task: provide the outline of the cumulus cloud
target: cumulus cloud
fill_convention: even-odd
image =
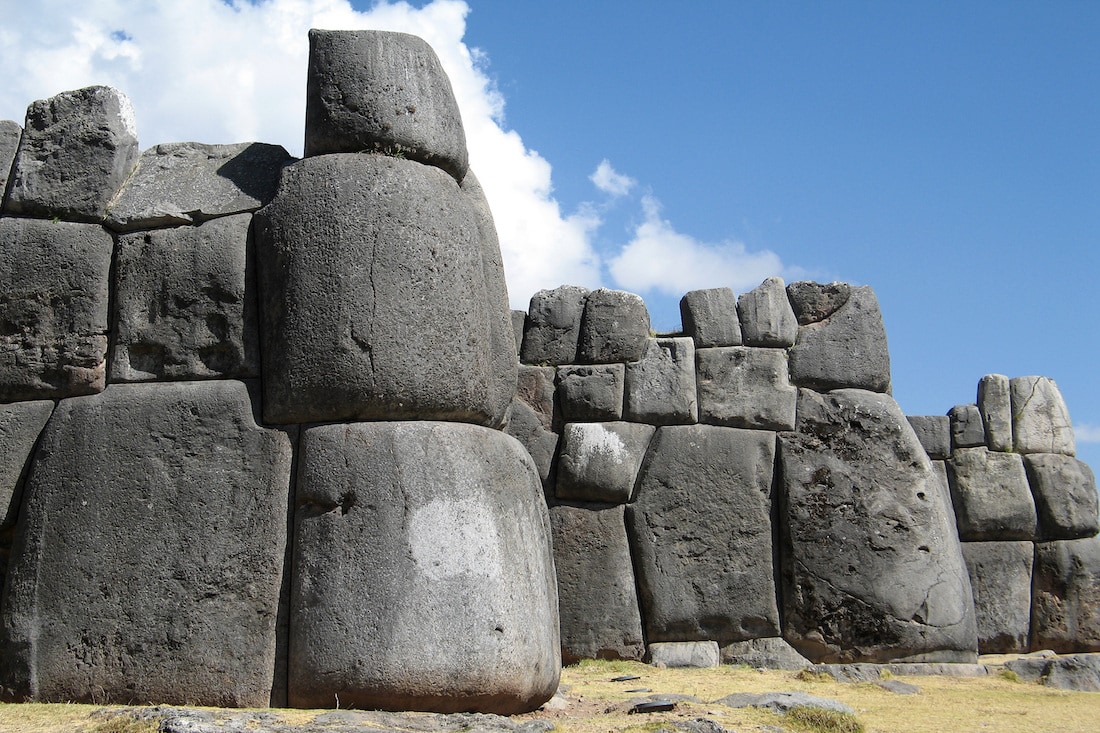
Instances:
[[[746,291],[758,285],[769,276],[792,275],[775,253],[766,250],[751,252],[740,242],[705,243],[676,230],[670,222],[661,217],[659,202],[653,196],[644,196],[642,202],[644,218],[634,231],[633,237],[608,263],[610,273],[619,287],[640,292],[653,291],[676,296],[694,289],[726,286],[738,291]]]
[[[1080,443],[1100,443],[1100,425],[1085,423],[1075,423],[1074,428],[1075,440]]]
[[[612,196],[623,196],[629,193],[636,183],[634,179],[618,172],[613,167],[607,158],[601,161],[596,170],[589,178],[599,190]]]

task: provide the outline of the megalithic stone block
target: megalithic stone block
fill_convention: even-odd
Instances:
[[[697,351],[691,338],[654,338],[648,339],[645,353],[639,361],[626,365],[626,380],[624,414],[627,420],[655,425],[678,424],[691,424],[698,421],[698,396],[695,365]]]
[[[621,364],[580,365],[564,366],[558,369],[558,398],[563,420],[568,422],[597,421],[616,421],[623,417],[625,365]]]
[[[951,422],[949,416],[915,416],[909,415],[907,419],[925,450],[933,460],[940,460],[948,458],[951,453]]]
[[[291,601],[288,700],[295,707],[350,707],[447,712],[472,711],[511,714],[534,710],[556,692],[560,668],[556,586],[548,515],[533,462],[516,440],[502,433],[478,426],[426,421],[326,425],[309,428],[303,433],[295,510],[294,579]]]
[[[979,650],[982,654],[1021,653],[1028,651],[1030,626],[1032,573],[1034,546],[1032,542],[963,542],[961,548],[967,565],[974,594]]]
[[[1033,649],[1049,649],[1059,653],[1100,652],[1100,536],[1084,539],[1037,543],[1033,574],[1031,643]]]
[[[561,452],[559,457],[556,493],[558,498],[593,502],[626,503],[631,499],[638,473],[655,429],[652,425],[624,422],[605,422],[601,423],[567,423],[563,431]]]
[[[788,430],[794,427],[798,389],[790,384],[788,376],[788,358],[785,350],[772,348],[726,347],[696,350],[696,377],[698,388],[700,422],[744,428],[772,430]]]
[[[977,405],[982,417],[987,444],[990,450],[1001,452],[1007,452],[1013,449],[1010,379],[1003,375],[992,374],[985,376],[979,381],[977,399]]]
[[[680,300],[680,310],[684,335],[694,340],[694,345],[698,348],[737,346],[742,344],[742,334],[737,309],[737,298],[729,287],[690,291]]]
[[[460,113],[448,78],[431,46],[422,39],[409,34],[381,31],[334,31],[313,29],[309,32],[310,52],[306,95],[305,156],[335,153],[379,152],[403,157],[443,169],[460,183],[468,171],[468,154]]]
[[[24,481],[36,441],[54,408],[54,401],[41,400],[0,405],[0,595],[1,599],[10,554],[13,531],[19,512]]]
[[[650,318],[645,304],[640,296],[624,291],[599,288],[588,294],[584,308],[578,345],[578,360],[584,363],[601,364],[638,361],[643,356],[650,333]]]
[[[541,480],[545,488],[552,489],[552,470],[559,441],[558,427],[555,412],[555,369],[551,367],[536,367],[521,365],[518,372],[517,393],[510,406],[505,432],[518,440],[534,459]]]
[[[272,423],[381,419],[439,419],[499,425],[503,418],[503,380],[494,371],[494,314],[488,291],[478,218],[469,198],[442,170],[411,161],[376,155],[336,154],[307,158],[285,169],[276,199],[254,216],[261,303],[265,417]]]
[[[1075,437],[1069,413],[1062,396],[1054,380],[1040,376],[1029,376],[1010,379],[1014,448],[1017,453],[1049,453],[1075,455]]]
[[[5,595],[0,630],[0,685],[8,699],[47,701],[99,701],[263,707],[272,700],[277,649],[276,633],[286,542],[293,435],[256,425],[252,403],[260,396],[242,382],[210,381],[147,385],[113,385],[98,395],[62,400],[47,425],[27,483]]]
[[[1017,454],[993,452],[984,447],[957,449],[947,463],[952,497],[960,539],[964,541],[1035,540],[1037,535],[1037,518],[1035,504],[1021,457]]]
[[[1098,516],[1098,496],[1094,474],[1088,465],[1070,456],[1040,453],[1024,455],[1024,462],[1039,518],[1039,534],[1041,540],[1065,540],[1091,537],[1100,532],[1100,520]]]
[[[743,293],[738,299],[738,310],[743,344],[747,346],[780,347],[788,347],[794,345],[798,330],[798,323],[788,298],[783,280],[777,277],[767,278],[760,286],[749,292]]]
[[[132,104],[122,93],[110,87],[94,86],[63,93],[31,104],[27,111],[26,122],[15,161],[9,193],[4,203],[4,213],[87,222],[101,222],[109,205],[138,160],[138,144]]]
[[[822,391],[841,388],[855,388],[887,393],[891,384],[889,355],[885,329],[877,299],[870,286],[851,287],[850,295],[843,305],[822,320],[799,327],[797,341],[790,351],[790,378],[794,384]]]
[[[950,424],[952,450],[986,446],[987,444],[983,420],[979,409],[975,403],[953,406],[948,413]]]
[[[585,303],[590,291],[579,286],[563,286],[550,290],[540,290],[533,295],[530,301],[521,352],[521,361],[525,364],[547,366],[568,365],[576,362]]]
[[[16,122],[9,120],[0,120],[0,204],[3,204],[3,197],[6,190],[8,178],[12,168],[23,129]]]

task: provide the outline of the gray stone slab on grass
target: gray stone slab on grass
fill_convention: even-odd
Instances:
[[[787,296],[786,288],[782,279],[777,277],[770,277],[755,289],[739,296],[737,307],[741,326],[742,342],[745,346],[788,347],[794,345],[798,331],[798,323]]]
[[[122,235],[118,239],[115,275],[115,340],[110,367],[110,380],[119,382],[255,377],[259,375],[258,324],[254,266],[249,251],[250,214],[242,214],[213,220],[196,227],[189,226]]]
[[[4,193],[6,189],[8,178],[12,168],[22,132],[21,126],[12,120],[0,120],[0,204],[2,204]]]
[[[14,525],[18,515],[22,484],[32,452],[38,437],[54,409],[54,402],[49,400],[0,404],[0,531]]]
[[[4,203],[4,213],[74,221],[99,222],[103,220],[107,208],[138,160],[138,144],[132,104],[122,93],[110,87],[93,86],[62,93],[48,99],[36,101],[28,107],[25,125],[9,183],[10,188]]]
[[[560,670],[556,588],[549,522],[535,467],[523,448],[509,436],[480,426],[424,421],[325,425],[306,429],[302,438],[295,510],[294,581],[291,597],[288,698],[294,707],[329,707],[339,697],[341,706],[398,710],[469,711],[515,714],[536,708],[555,694]]]
[[[952,449],[983,447],[987,445],[983,420],[977,404],[965,404],[953,407],[948,413],[948,418],[950,422]]]
[[[957,449],[947,464],[952,497],[960,540],[966,541],[982,541],[1035,540],[1037,535],[1036,508],[1021,458],[1018,454],[990,452],[986,447]]]
[[[602,364],[598,365],[577,365],[560,367],[558,371],[558,399],[563,420],[572,422],[593,421],[614,421],[623,418],[625,379],[625,364]]]
[[[1014,449],[1019,453],[1058,453],[1075,456],[1075,437],[1070,417],[1063,398],[1054,380],[1039,376],[1028,376],[1010,379]]]
[[[817,708],[845,714],[854,715],[854,710],[845,704],[835,700],[815,696],[800,692],[770,692],[768,693],[735,693],[719,699],[715,703],[734,708],[751,707],[768,709],[776,712],[785,713],[796,707],[806,707]]]
[[[239,381],[210,381],[151,385],[113,385],[101,394],[61,401],[46,428],[27,487],[2,613],[0,683],[16,699],[62,702],[131,701],[218,706],[268,707],[273,693],[277,643],[276,629],[287,537],[287,511],[293,440],[286,432],[256,426],[253,405],[260,395]]]
[[[534,460],[544,487],[552,490],[551,473],[559,441],[555,411],[555,369],[551,367],[536,367],[521,365],[518,372],[517,393],[509,410],[508,422],[504,429],[506,433],[516,438],[527,450]]]
[[[889,354],[886,335],[877,298],[869,286],[852,287],[849,299],[837,310],[824,320],[799,327],[797,341],[790,353],[790,378],[793,383],[821,391],[840,388],[856,388],[879,392],[889,392],[891,383]]]
[[[685,641],[683,642],[659,642],[649,644],[647,650],[650,664],[657,667],[680,668],[712,668],[720,665],[720,650],[716,641]]]
[[[951,422],[948,416],[907,416],[907,419],[925,450],[931,459],[945,459],[951,456]]]
[[[1036,453],[1024,456],[1024,462],[1039,518],[1039,536],[1041,540],[1077,539],[1095,536],[1100,530],[1098,522],[1098,496],[1094,474],[1089,466],[1073,457],[1057,454]]]
[[[951,510],[930,461],[895,401],[888,396],[861,390],[837,390],[824,396],[805,389],[800,391],[796,431],[780,434],[780,469],[785,510],[781,520],[786,544],[783,570],[784,636],[798,651],[814,662],[880,662],[918,657],[923,661],[973,661],[977,646],[973,602],[968,575],[950,519]]]
[[[462,181],[468,170],[468,156],[461,116],[448,78],[431,46],[419,37],[403,33],[370,30],[336,31],[314,29],[309,32],[310,48],[306,94],[305,156],[373,152],[403,157],[443,169],[457,181]]]
[[[221,216],[253,212],[270,201],[276,191],[282,169],[295,160],[282,146],[251,142],[218,145],[189,142],[159,144],[143,152],[133,173],[109,207],[105,224],[116,231],[122,231],[194,224]]]
[[[87,394],[103,390],[106,375],[109,275],[114,240],[98,225],[3,217],[0,221],[0,290],[5,296],[0,302],[0,401],[29,400]]]
[[[1002,654],[1027,652],[1029,644],[1032,572],[1034,545],[1030,542],[964,542],[961,547],[969,573],[974,596],[978,635],[978,649],[981,654]]]
[[[1100,651],[1100,536],[1094,538],[1037,543],[1033,574],[1031,643],[1033,649],[1050,649],[1058,653],[1091,652]]]
[[[807,325],[825,320],[847,303],[851,293],[851,285],[841,282],[835,282],[824,284],[811,281],[798,281],[787,285],[787,295],[799,325]]]
[[[625,291],[600,288],[588,294],[584,308],[578,345],[578,362],[599,364],[637,361],[643,356],[650,333],[650,318],[645,304],[640,296]]]
[[[642,660],[645,650],[634,573],[624,523],[624,507],[592,508],[558,505],[549,509],[553,538],[554,559],[557,575],[563,664],[572,664],[582,659],[617,659]]]
[[[285,169],[277,197],[254,217],[260,297],[266,419],[273,423],[379,419],[441,419],[496,425],[501,421],[493,363],[492,317],[476,215],[468,197],[441,170],[412,161],[372,155],[336,154],[307,158]]]
[[[1002,375],[992,374],[982,377],[978,384],[977,405],[983,420],[987,445],[992,451],[1007,452],[1013,449],[1011,398],[1009,377]]]
[[[787,354],[781,349],[742,347],[726,347],[696,350],[696,377],[698,388],[700,422],[737,427],[771,430],[788,430],[794,427],[798,389],[789,382]]]
[[[626,365],[626,380],[624,413],[625,419],[654,425],[691,424],[698,421],[697,390],[695,368],[696,351],[692,338],[649,338],[645,352],[641,360]]]
[[[589,290],[578,286],[561,286],[551,290],[540,290],[533,295],[530,301],[521,351],[521,363],[536,365],[566,365],[576,363],[582,318]]]
[[[559,499],[595,502],[626,503],[631,499],[639,469],[644,458],[655,428],[645,424],[625,422],[605,422],[601,423],[568,423],[563,430],[557,473],[556,494]]]
[[[1093,692],[1100,692],[1100,654],[1090,654],[1086,653],[1054,657],[1024,657],[1005,662],[1005,669],[1016,673],[1021,680],[1037,682],[1041,684],[1063,690]]]
[[[771,637],[731,643],[721,648],[721,659],[723,664],[742,665],[758,669],[800,670],[810,666],[811,662],[800,654],[785,640],[779,637]]]
[[[742,345],[742,335],[737,309],[737,298],[729,287],[690,291],[681,298],[680,309],[683,333],[694,340],[695,346],[699,348],[733,346]]]
[[[771,511],[775,439],[772,433],[714,426],[695,425],[659,427],[640,475],[636,500],[627,509],[627,526],[635,561],[648,642],[714,640],[720,644],[779,635],[779,621],[773,574]]]

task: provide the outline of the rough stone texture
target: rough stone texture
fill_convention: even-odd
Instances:
[[[588,294],[583,312],[578,347],[578,360],[587,363],[608,363],[637,361],[643,357],[650,334],[650,321],[648,311],[642,298],[635,294],[619,290],[600,288]]]
[[[106,373],[109,273],[114,242],[100,226],[29,219],[0,218],[0,341],[0,401],[25,400],[87,394],[103,390]]]
[[[794,345],[798,331],[798,323],[787,296],[783,279],[776,277],[767,278],[760,286],[749,292],[742,294],[738,299],[737,307],[741,326],[742,342],[745,346],[788,347]]]
[[[483,190],[476,176],[470,171],[462,181],[461,188],[471,202],[480,238],[482,266],[488,303],[488,322],[491,352],[490,373],[489,412],[499,420],[504,418],[517,389],[518,356],[515,346],[515,338],[502,257],[497,233],[491,210]],[[501,427],[498,421],[492,427]]]
[[[1100,692],[1100,654],[1074,654],[1066,656],[1041,658],[1026,657],[1006,662],[1005,668],[1014,672],[1024,681],[1035,681],[1047,686],[1065,690],[1089,692]]]
[[[1009,377],[1002,375],[992,374],[982,377],[978,384],[977,405],[982,418],[988,448],[993,451],[1006,452],[1013,450],[1012,417]]]
[[[987,443],[984,430],[984,422],[976,404],[967,404],[954,406],[948,413],[950,424],[952,449],[956,449],[986,446]]]
[[[521,365],[518,372],[517,393],[509,410],[509,419],[504,431],[519,440],[534,460],[544,487],[550,487],[551,471],[559,440],[555,415],[555,369],[551,367],[536,367]]]
[[[860,390],[840,390],[824,395],[800,389],[796,432],[780,434],[780,466],[785,504],[781,518],[784,535],[784,637],[801,653],[815,662],[886,661],[899,658],[914,661],[973,661],[976,650],[976,630],[969,577],[950,520],[950,509],[928,458],[897,404],[888,396]]]
[[[2,203],[8,180],[12,168],[22,132],[22,128],[15,122],[10,120],[0,120],[0,203]]]
[[[0,404],[0,532],[14,525],[18,514],[22,484],[33,448],[40,433],[54,409],[53,400]]]
[[[1016,454],[992,452],[983,447],[958,449],[947,463],[953,504],[956,516],[959,536],[962,541],[1036,540],[1036,509],[1021,457]]]
[[[560,670],[557,601],[549,522],[533,462],[514,438],[479,426],[418,421],[325,425],[303,432],[296,498],[293,587],[291,597],[288,698],[293,707],[350,707],[451,712],[472,710],[508,714],[532,710],[555,694]]]
[[[518,310],[511,310],[511,319],[517,355],[519,354],[522,347],[523,337],[527,316],[526,311]]]
[[[627,420],[659,425],[696,423],[698,419],[697,392],[695,369],[696,350],[692,338],[648,338],[645,353],[639,361],[626,365],[626,381],[624,414]]]
[[[978,634],[978,649],[981,654],[1022,653],[1028,650],[1030,625],[1032,570],[1034,547],[1032,542],[962,542],[962,550],[967,566],[973,591]]]
[[[679,303],[683,330],[685,336],[692,338],[696,347],[700,348],[733,346],[742,345],[742,334],[737,309],[737,300],[731,288],[724,287],[691,291],[684,295]]]
[[[855,711],[844,703],[834,700],[815,696],[800,692],[771,692],[767,693],[735,693],[714,701],[719,704],[734,708],[751,707],[762,708],[778,712],[785,713],[796,707],[809,707],[822,709],[845,714],[854,715]]]
[[[1094,474],[1088,465],[1072,457],[1056,454],[1029,454],[1023,458],[1039,519],[1039,539],[1044,540],[1075,539],[1090,537],[1100,532],[1098,520],[1098,496]]]
[[[572,364],[577,360],[578,344],[580,336],[581,322],[589,290],[576,286],[561,286],[552,290],[540,290],[533,295],[530,301],[521,352],[521,360],[524,364],[543,365],[557,365]]]
[[[696,425],[659,427],[640,475],[636,500],[627,510],[627,525],[635,560],[647,642],[715,640],[720,644],[779,635],[779,620],[773,573],[771,513],[775,439],[772,433],[713,426]]]
[[[695,641],[693,642],[673,642],[653,643],[648,646],[649,663],[657,667],[680,668],[710,668],[717,667],[720,663],[720,651],[717,642],[711,641]]]
[[[117,333],[111,357],[110,380],[123,382],[259,376],[259,364],[255,280],[249,238],[251,215],[245,214],[212,220],[197,227],[180,227],[119,236],[115,275]]]
[[[704,423],[772,430],[788,430],[794,428],[798,389],[789,383],[786,351],[779,349],[740,347],[727,347],[696,350],[696,376],[698,387],[700,421]]]
[[[282,169],[295,160],[282,146],[251,142],[223,145],[183,142],[156,145],[142,153],[136,168],[108,209],[105,225],[117,231],[129,231],[156,227],[194,224],[221,216],[253,212],[270,201],[275,194]]]
[[[825,284],[809,281],[800,281],[789,284],[786,289],[788,297],[799,325],[807,325],[825,320],[847,303],[852,291],[850,284],[839,282]]]
[[[721,648],[721,660],[723,664],[743,665],[758,669],[801,670],[811,665],[810,661],[797,652],[785,639],[774,637],[732,643]]]
[[[1017,453],[1058,453],[1075,456],[1075,438],[1070,417],[1062,396],[1054,380],[1039,375],[1010,379],[1014,447]]]
[[[943,460],[951,456],[951,419],[946,416],[907,416],[910,425],[930,458]]]
[[[633,568],[625,528],[623,506],[595,509],[558,505],[549,509],[553,536],[553,547],[558,586],[562,657],[563,663],[570,664],[584,658],[641,660],[645,651]]]
[[[372,155],[336,154],[307,158],[285,169],[277,198],[254,216],[261,301],[265,417],[275,423],[362,419],[442,419],[498,425],[498,386],[492,373],[494,342],[477,216],[467,196],[440,170],[411,161]]]
[[[557,498],[596,502],[625,503],[631,499],[640,466],[655,430],[654,426],[627,422],[604,422],[600,423],[568,423],[563,431],[561,452],[558,461],[557,486]]]
[[[797,342],[790,352],[790,378],[793,383],[820,391],[841,388],[856,388],[885,393],[891,389],[890,362],[886,334],[879,305],[873,290],[866,286],[852,287],[848,301],[827,318],[819,322],[799,327]]]
[[[59,94],[51,98],[34,102],[28,107],[25,126],[11,173],[10,189],[4,203],[4,213],[90,222],[102,222],[108,206],[137,162],[138,146],[132,106],[122,93],[109,87],[94,86]]]
[[[1031,643],[1033,649],[1050,649],[1060,653],[1100,651],[1100,537],[1037,544],[1033,574]]]
[[[558,396],[563,420],[572,422],[593,421],[612,421],[622,419],[625,382],[625,365],[620,364],[564,366],[558,370]]]
[[[286,539],[292,437],[282,431],[259,428],[254,421],[253,402],[259,395],[239,381],[114,386],[99,395],[62,400],[47,426],[27,486],[2,612],[0,683],[8,699],[50,701],[131,701],[220,706],[267,706],[272,696],[277,643],[276,630]]]
[[[448,78],[431,46],[418,36],[386,31],[333,31],[313,29],[309,32],[310,48],[306,96],[305,155],[374,152],[399,156],[444,169],[457,181],[462,181],[468,170],[468,155],[460,113]]]

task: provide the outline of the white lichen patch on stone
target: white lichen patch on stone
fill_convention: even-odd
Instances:
[[[592,423],[573,424],[570,428],[573,433],[570,437],[571,444],[575,446],[574,460],[586,462],[595,458],[599,458],[612,461],[615,465],[621,465],[627,457],[627,448],[622,439],[618,434],[600,424]]]

